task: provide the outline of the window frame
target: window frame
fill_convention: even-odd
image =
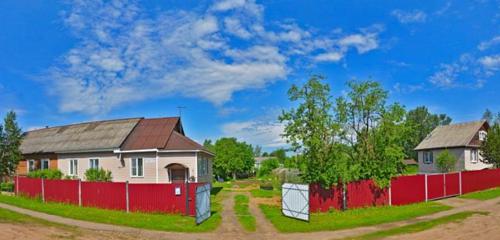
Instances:
[[[41,170],[50,169],[50,160],[48,159],[41,159],[40,168]],[[44,163],[47,163],[47,168],[44,168]]]
[[[479,134],[479,140],[481,141],[485,141],[487,136],[487,132],[483,130],[480,130],[478,134]]]
[[[27,173],[29,173],[36,170],[35,167],[36,169],[36,163],[34,159],[29,159],[27,163],[28,163],[27,169]]]
[[[89,169],[97,169],[97,171],[100,167],[100,162],[99,158],[93,158],[89,159]],[[96,161],[98,163],[96,164],[95,164]],[[92,162],[94,161],[94,165]],[[96,168],[95,165],[97,166]]]
[[[423,160],[424,164],[433,164],[434,161],[433,156],[433,151],[424,151],[423,154]],[[429,159],[430,157],[430,161]]]
[[[69,160],[68,171],[68,176],[78,176],[78,160],[76,159],[71,159]]]
[[[130,159],[130,177],[133,178],[144,178],[144,158],[142,157],[134,157]],[[142,168],[140,172],[142,173],[140,175],[139,173],[139,161],[140,159],[141,163],[140,167]],[[135,166],[136,172],[134,175],[134,160],[135,162]]]
[[[470,152],[470,160],[472,164],[475,164],[479,162],[479,153],[477,149],[471,149]]]

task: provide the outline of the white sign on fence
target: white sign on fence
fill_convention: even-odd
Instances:
[[[295,218],[306,221],[309,221],[309,185],[305,184],[298,184],[284,183],[282,186],[282,213],[286,216],[293,218]]]

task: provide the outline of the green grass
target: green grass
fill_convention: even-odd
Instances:
[[[276,190],[265,190],[258,188],[260,189],[254,189],[250,190],[252,197],[261,198],[271,198],[277,196],[281,196],[281,192]]]
[[[308,232],[346,229],[364,226],[368,226],[410,219],[417,217],[451,209],[451,207],[434,202],[427,202],[402,206],[390,206],[355,209],[342,212],[337,211],[326,213],[313,213],[310,217],[310,222],[306,222],[286,217],[282,215],[280,207],[267,205],[259,205],[264,214],[279,231],[284,232]]]
[[[235,197],[235,201],[234,210],[236,214],[238,220],[245,230],[248,231],[252,232],[256,230],[256,220],[254,216],[252,216],[249,210],[249,197],[245,195],[236,195]]]
[[[475,192],[462,195],[460,198],[469,199],[483,200],[487,200],[495,198],[500,197],[500,188],[493,188],[495,189],[490,189],[478,192]]]
[[[83,207],[59,203],[44,203],[39,200],[21,197],[0,195],[0,202],[20,207],[59,216],[81,220],[139,228],[165,231],[188,232],[204,232],[211,231],[217,228],[221,221],[220,213],[222,208],[220,203],[222,196],[220,193],[212,197],[212,215],[208,220],[197,226],[193,217],[169,214],[130,213],[125,212],[93,208]]]
[[[386,238],[386,237],[419,232],[427,230],[439,225],[455,222],[460,222],[471,216],[475,214],[480,214],[485,215],[488,213],[480,212],[475,212],[465,211],[467,212],[462,212],[443,217],[428,221],[413,224],[401,227],[399,227],[387,230],[380,231],[348,239],[357,240],[370,240]]]
[[[407,165],[404,170],[403,175],[416,175],[418,173],[419,169],[418,165]]]

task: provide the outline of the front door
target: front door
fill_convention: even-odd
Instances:
[[[171,169],[171,182],[174,183],[184,183],[186,179],[186,170],[184,169]]]

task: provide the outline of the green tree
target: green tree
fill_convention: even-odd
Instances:
[[[304,181],[310,183],[319,183],[329,188],[333,184],[338,184],[341,174],[336,170],[335,163],[343,158],[339,150],[339,144],[337,140],[340,129],[338,125],[334,121],[332,113],[332,107],[329,84],[323,83],[325,77],[314,75],[302,86],[292,85],[288,92],[289,100],[293,102],[298,102],[298,106],[288,111],[283,111],[279,118],[280,121],[285,124],[284,136],[290,145],[292,150],[300,154],[305,166],[301,176]]]
[[[213,141],[209,139],[205,139],[207,140],[204,140],[203,146],[208,150],[212,152],[216,151],[215,150],[214,148],[215,148],[212,142]]]
[[[0,134],[0,176],[2,179],[8,176],[12,176],[14,173],[18,163],[22,156],[20,149],[22,138],[22,132],[18,125],[16,120],[16,116],[15,112],[11,111],[6,115],[4,120],[3,129]]]
[[[337,115],[337,120],[341,125],[342,132],[341,137],[348,147],[343,149],[347,152],[348,159],[342,166],[344,172],[349,173],[346,177],[350,180],[365,179],[374,179],[377,184],[381,187],[389,186],[391,177],[398,174],[401,169],[402,161],[404,157],[404,150],[401,143],[405,130],[404,121],[405,111],[403,107],[398,104],[386,105],[387,93],[378,82],[372,81],[365,81],[361,82],[353,81],[348,82],[349,91],[347,96],[338,97],[336,109]]]
[[[453,154],[446,149],[447,150],[444,150],[438,155],[436,159],[436,163],[437,167],[441,172],[446,173],[454,170],[456,165],[457,159]]]
[[[426,106],[419,106],[414,109],[409,111],[406,115],[406,130],[407,130],[404,134],[405,138],[403,142],[404,144],[405,153],[406,157],[410,158],[417,159],[417,155],[414,149],[428,134],[438,126],[443,125],[447,125],[451,123],[452,119],[445,114],[434,114],[430,113]]]
[[[481,149],[480,153],[483,158],[481,161],[488,164],[493,164],[496,168],[500,168],[500,124],[497,123],[492,126],[489,130],[486,139],[482,142]]]
[[[279,163],[283,164],[285,161],[287,157],[286,156],[286,150],[282,148],[279,148],[270,153],[270,156],[274,157],[278,159]]]
[[[215,156],[214,161],[214,171],[216,175],[227,179],[227,178],[231,177],[235,180],[238,174],[247,173],[253,169],[255,162],[253,155],[253,151],[252,146],[244,142],[239,142],[234,138],[221,138],[216,141],[214,147]]]
[[[260,157],[262,154],[262,147],[258,145],[256,145],[253,149],[254,158],[255,157]]]
[[[482,119],[488,121],[488,123],[492,125],[495,124],[500,124],[500,112],[499,112],[496,114],[493,113],[493,112],[488,109],[487,108],[483,114]]]
[[[272,158],[270,159],[269,159],[262,161],[261,165],[258,171],[258,176],[261,177],[269,175],[272,171],[273,170],[279,167],[279,160],[276,158]]]

